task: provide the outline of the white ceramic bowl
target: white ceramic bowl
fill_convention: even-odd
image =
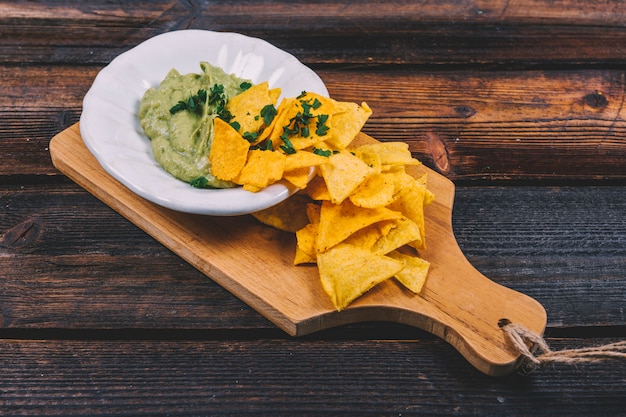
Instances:
[[[135,193],[152,202],[174,210],[191,213],[224,216],[248,214],[274,205],[284,200],[298,190],[285,181],[271,185],[256,193],[245,191],[241,188],[225,189],[196,189],[170,175],[154,160],[149,140],[140,126],[138,112],[140,100],[147,89],[158,85],[173,67],[181,73],[200,72],[200,62],[204,61],[255,83],[267,80],[271,88],[281,87],[283,97],[296,97],[304,90],[328,96],[324,83],[314,72],[291,55],[262,40],[238,34],[196,30],[182,30],[155,36],[117,57],[99,73],[84,99],[79,131],[87,147],[107,172]]]

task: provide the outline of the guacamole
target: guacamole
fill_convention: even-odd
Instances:
[[[195,186],[211,188],[229,188],[237,185],[219,180],[212,175],[209,157],[213,136],[213,120],[220,115],[229,99],[239,94],[250,85],[249,81],[225,73],[221,68],[215,67],[205,62],[200,62],[201,74],[194,73],[182,75],[175,69],[171,70],[157,88],[151,88],[146,91],[140,103],[139,112],[140,123],[145,133],[151,141],[151,145],[155,159],[167,172],[179,179]]]

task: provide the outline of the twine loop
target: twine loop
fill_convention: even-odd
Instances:
[[[622,341],[594,347],[573,349],[568,349],[557,351],[551,350],[545,340],[538,334],[519,324],[513,323],[507,319],[501,319],[498,323],[498,325],[504,333],[508,341],[517,349],[520,354],[522,359],[518,365],[518,369],[528,372],[545,365],[557,363],[568,364],[591,363],[600,362],[611,359],[626,359],[626,341]]]

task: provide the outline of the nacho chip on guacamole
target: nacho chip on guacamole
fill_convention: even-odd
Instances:
[[[226,122],[219,118],[214,118],[214,135],[209,160],[211,164],[211,172],[218,179],[226,181],[232,181],[238,176],[246,163],[250,143],[246,140],[231,126]]]
[[[264,117],[268,110],[275,113],[275,108],[278,97],[281,91],[279,88],[269,89],[267,81],[254,85],[236,96],[231,98],[227,103],[226,108],[233,117],[231,121],[232,124],[239,126],[238,130],[240,134],[254,135],[265,126],[266,117]],[[258,143],[259,139],[251,140],[252,144]]]

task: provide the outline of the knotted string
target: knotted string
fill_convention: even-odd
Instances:
[[[524,371],[529,372],[541,366],[553,363],[573,364],[599,362],[609,359],[626,359],[626,341],[622,341],[614,343],[594,347],[574,349],[568,349],[557,351],[551,350],[543,338],[536,333],[521,325],[511,322],[507,319],[501,319],[498,324],[504,333],[507,339],[519,352],[523,359],[517,367]]]

